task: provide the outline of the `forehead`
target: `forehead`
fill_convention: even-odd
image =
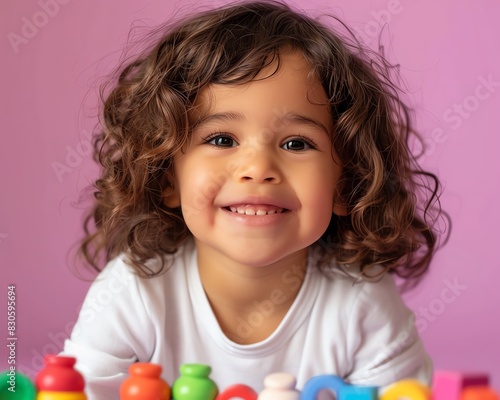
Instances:
[[[263,121],[267,119],[288,114],[299,114],[318,121],[330,130],[332,123],[330,109],[327,96],[318,78],[311,73],[311,67],[300,53],[285,53],[280,55],[279,60],[263,69],[252,81],[242,84],[229,85],[213,84],[206,87],[200,92],[195,104],[193,115],[194,119],[200,121],[213,114],[224,113],[243,116],[243,119]]]

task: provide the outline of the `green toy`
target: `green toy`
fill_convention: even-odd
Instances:
[[[19,372],[10,370],[8,371],[4,371],[0,373],[0,400],[35,400],[37,392],[35,386],[32,382],[29,377]]]
[[[172,389],[172,396],[174,400],[214,400],[218,393],[218,388],[214,381],[209,378],[209,374],[211,373],[211,366],[200,364],[183,364],[180,368],[181,375],[174,383]]]

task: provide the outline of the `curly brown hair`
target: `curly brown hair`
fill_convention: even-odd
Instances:
[[[324,261],[334,258],[339,266],[359,265],[364,276],[376,265],[383,266],[382,272],[395,272],[403,278],[420,277],[427,269],[438,244],[435,223],[441,212],[438,193],[439,181],[435,175],[420,169],[409,148],[410,136],[416,135],[412,127],[410,109],[401,99],[401,92],[394,82],[394,69],[381,54],[364,49],[346,25],[341,25],[346,34],[337,32],[318,20],[276,1],[254,1],[234,4],[219,9],[202,12],[160,30],[161,38],[131,61],[124,62],[116,72],[112,90],[105,94],[106,86],[100,88],[103,105],[99,131],[94,140],[95,157],[102,166],[102,174],[95,184],[95,203],[85,222],[86,235],[79,249],[91,266],[100,271],[105,262],[126,251],[135,269],[142,275],[153,276],[165,268],[152,269],[148,262],[174,252],[190,234],[184,222],[180,208],[168,208],[164,203],[164,192],[172,172],[174,156],[188,139],[193,128],[189,116],[197,95],[209,84],[241,84],[252,80],[264,67],[277,60],[284,48],[301,52],[310,65],[312,73],[320,80],[329,99],[334,125],[332,141],[343,166],[341,198],[348,211],[348,216],[332,216],[328,229],[316,244],[317,256]]]

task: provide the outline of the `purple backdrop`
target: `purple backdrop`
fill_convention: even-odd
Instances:
[[[7,338],[7,285],[15,284],[17,315],[16,363],[21,370],[32,374],[41,366],[43,353],[59,351],[75,320],[89,284],[78,277],[71,267],[75,244],[81,235],[82,208],[76,204],[82,191],[91,181],[97,171],[89,158],[89,135],[96,121],[96,81],[114,65],[126,40],[132,23],[150,25],[161,23],[175,12],[183,13],[210,2],[182,1],[82,0],[3,0],[0,6],[1,96],[0,112],[2,124],[0,151],[0,263],[1,269],[0,306],[0,339]],[[399,63],[418,116],[418,127],[426,138],[424,165],[441,176],[445,189],[441,202],[453,219],[453,231],[449,243],[436,258],[432,270],[419,288],[404,297],[417,315],[417,324],[437,368],[489,372],[496,388],[500,389],[500,291],[496,286],[495,275],[500,266],[498,255],[500,214],[497,207],[500,179],[498,117],[500,102],[500,3],[495,0],[462,1],[406,0],[337,0],[296,0],[293,4],[314,12],[325,11],[338,15],[357,31],[361,40],[374,47],[384,23],[383,37],[391,60]],[[1,345],[0,369],[7,368],[6,346]]]

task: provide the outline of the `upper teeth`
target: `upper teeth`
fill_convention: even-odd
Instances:
[[[272,214],[279,213],[283,212],[283,209],[273,209],[269,210],[253,209],[247,208],[229,207],[231,211],[236,213],[248,215],[267,215]]]

